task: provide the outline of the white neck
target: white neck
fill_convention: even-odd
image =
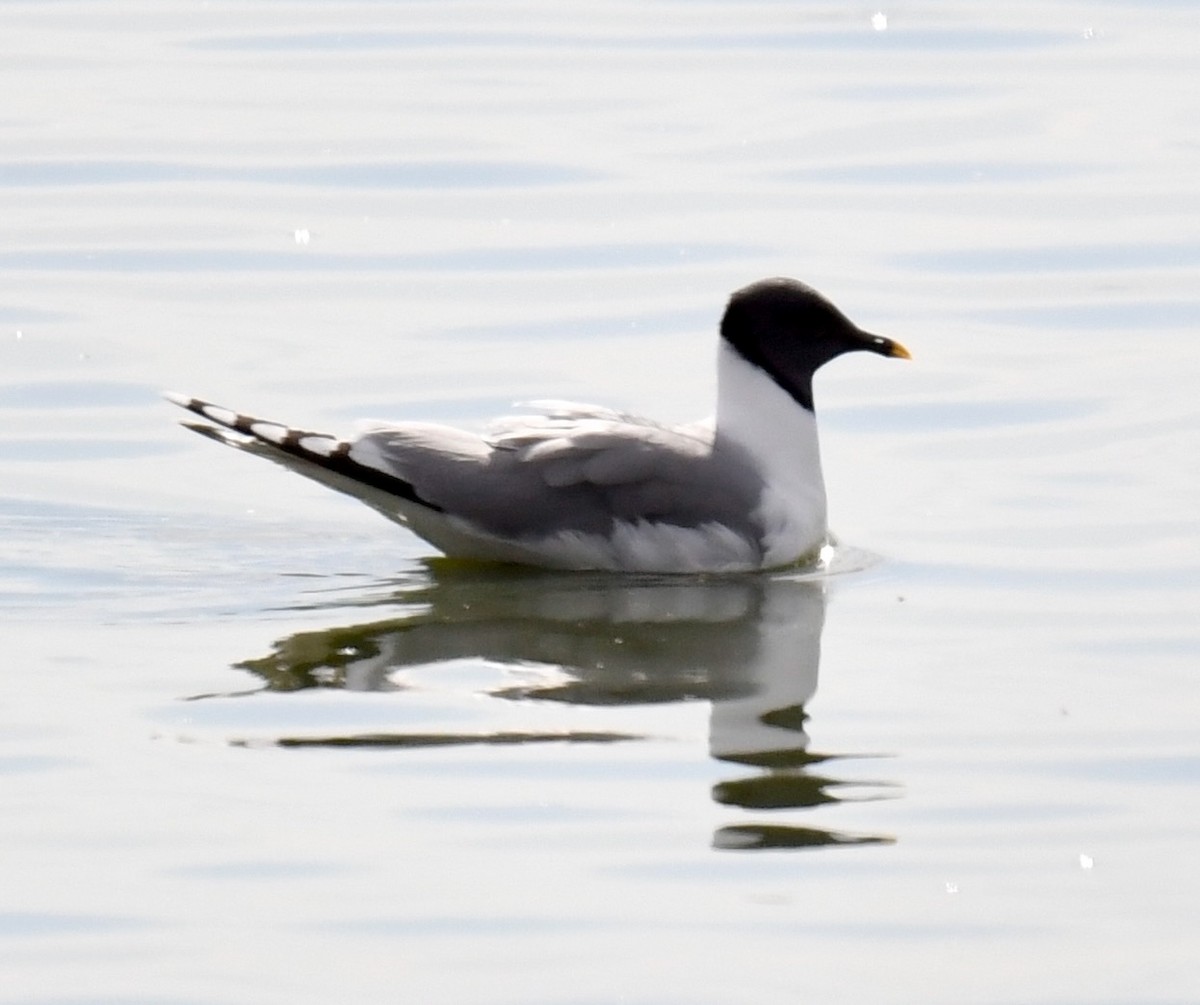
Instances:
[[[719,347],[716,428],[718,437],[728,437],[750,453],[767,487],[759,513],[766,531],[766,565],[782,565],[796,561],[823,545],[826,537],[826,499],[820,460],[815,414],[799,404],[758,367],[749,363],[722,340]]]

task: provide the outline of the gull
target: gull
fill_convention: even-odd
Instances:
[[[530,402],[536,413],[498,418],[483,434],[425,422],[365,423],[352,439],[296,428],[169,392],[165,398],[207,421],[183,424],[215,440],[265,458],[363,502],[418,535],[449,557],[559,569],[657,573],[738,573],[812,564],[830,540],[813,400],[813,376],[819,367],[845,353],[864,350],[887,357],[912,358],[901,343],[860,329],[818,291],[794,279],[770,277],[733,292],[720,323],[717,359],[717,403],[712,419],[672,426],[599,406],[561,401]]]

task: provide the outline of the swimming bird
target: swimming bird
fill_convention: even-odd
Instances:
[[[174,393],[165,397],[208,422],[183,424],[211,438],[268,459],[362,501],[453,557],[555,568],[665,573],[741,572],[785,567],[812,561],[828,541],[825,488],[820,463],[812,383],[817,368],[848,351],[868,351],[888,357],[912,358],[899,342],[860,329],[819,292],[794,279],[772,278],[753,283],[731,295],[719,326],[717,403],[714,417],[692,424],[666,425],[603,407],[562,401],[530,402],[536,413],[496,419],[483,435],[429,422],[368,423],[351,439],[291,427]]]

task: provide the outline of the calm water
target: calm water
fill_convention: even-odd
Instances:
[[[573,1005],[768,1002],[1180,1005],[1200,1000],[1200,780],[1197,523],[1200,112],[1194,84],[1200,25],[1190,2],[935,4],[880,11],[838,3],[510,5],[296,2],[265,4],[0,3],[0,104],[0,585],[8,679],[0,701],[0,1002],[48,1005],[389,1002]],[[673,420],[702,416],[711,402],[713,326],[730,289],[779,272],[810,280],[861,322],[910,346],[913,364],[844,358],[823,372],[817,391],[833,522],[844,543],[829,577],[632,578],[463,569],[349,501],[182,431],[156,393],[168,387],[309,426],[345,432],[359,416],[434,418],[472,425],[526,397],[591,399]]]

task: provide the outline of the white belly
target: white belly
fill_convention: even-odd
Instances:
[[[711,523],[692,528],[643,521],[615,523],[612,533],[604,535],[564,530],[541,538],[504,539],[482,533],[459,518],[441,518],[442,527],[435,528],[428,517],[412,528],[449,555],[480,560],[514,562],[558,569],[583,569],[655,573],[749,572],[762,567],[759,545],[721,525]]]

